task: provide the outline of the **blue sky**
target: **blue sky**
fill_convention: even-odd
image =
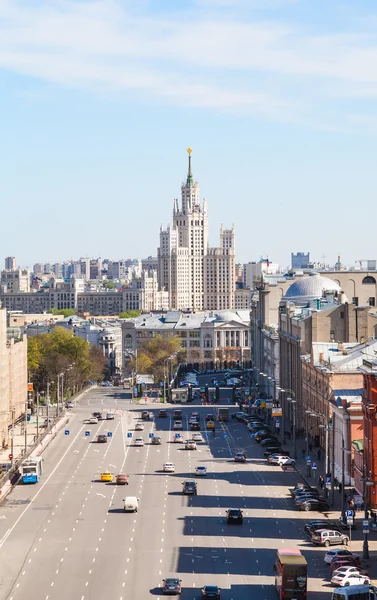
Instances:
[[[210,245],[217,245],[219,226],[235,224],[237,261],[244,262],[266,256],[284,266],[289,263],[291,251],[310,251],[313,259],[334,263],[339,251],[344,262],[350,265],[359,259],[376,258],[377,52],[377,6],[374,0],[163,0],[0,0],[0,196],[4,221],[0,237],[0,257],[14,254],[21,265],[91,256],[116,258],[156,255],[160,225],[170,222],[174,196],[178,198],[187,168],[186,147],[193,147],[193,172],[209,205]]]

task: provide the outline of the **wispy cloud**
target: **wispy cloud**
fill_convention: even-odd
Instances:
[[[279,118],[289,118],[295,113],[299,119],[316,102],[327,102],[334,98],[334,88],[365,97],[361,90],[374,90],[377,83],[377,36],[366,31],[346,34],[313,32],[307,26],[270,20],[256,21],[251,13],[248,18],[226,20],[200,10],[186,11],[184,19],[180,14],[151,14],[145,5],[144,10],[132,10],[132,3],[123,5],[113,0],[88,1],[84,3],[65,0],[37,4],[3,1],[0,6],[0,68],[73,88],[113,91],[117,92],[134,90],[149,97],[165,98],[178,104],[255,112]],[[201,4],[214,7],[240,5],[243,0],[198,0]],[[268,0],[266,7],[291,4],[290,0]],[[254,6],[262,4],[255,1]]]

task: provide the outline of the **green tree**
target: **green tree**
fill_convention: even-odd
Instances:
[[[103,283],[103,284],[105,288],[109,289],[113,289],[115,288],[115,284],[113,280],[108,280]]]
[[[28,338],[27,354],[28,362],[28,372],[32,375],[39,369],[41,358],[41,351],[37,336]]]
[[[178,336],[165,337],[158,335],[149,340],[145,340],[138,351],[137,362],[135,357],[131,363],[133,371],[137,369],[138,373],[152,374],[154,378],[155,382],[163,381],[168,368],[167,359],[171,357],[172,367],[174,369],[178,363],[184,359],[186,352],[181,346],[181,338]]]
[[[128,311],[124,311],[119,314],[119,318],[123,319],[130,318],[135,318],[141,315],[141,311],[135,310],[130,310]]]

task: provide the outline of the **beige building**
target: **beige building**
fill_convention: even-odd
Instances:
[[[234,224],[230,230],[224,230],[221,224],[220,235],[220,248],[209,248],[204,260],[204,310],[222,310],[234,308],[235,282],[235,241]]]
[[[329,278],[337,283],[341,289],[352,303],[358,306],[368,306],[375,307],[376,305],[377,293],[377,271],[359,271],[355,270],[351,271],[341,271],[335,270],[333,271],[320,272],[323,277]]]
[[[3,270],[1,273],[1,287],[2,293],[8,293],[30,292],[30,273],[26,268],[25,270],[19,269],[15,269],[13,270]]]
[[[158,290],[158,280],[157,271],[153,270],[146,271],[142,271],[140,278],[134,276],[129,286],[123,289],[123,311],[138,310],[142,312],[161,311],[169,310],[169,294],[164,290]]]
[[[14,418],[17,419],[24,412],[27,401],[27,342],[26,338],[16,338],[8,336],[6,310],[0,308],[0,429],[1,443],[2,447],[10,447],[10,442],[8,430],[12,420],[12,411],[14,411]]]

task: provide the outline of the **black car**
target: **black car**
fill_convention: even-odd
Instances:
[[[294,496],[294,500],[297,501],[305,497],[320,497],[320,495],[319,491],[315,490],[306,490],[301,493],[296,493]]]
[[[239,421],[240,421],[246,416],[248,416],[247,413],[239,412],[237,412],[232,414],[232,418],[234,418]]]
[[[237,508],[231,508],[226,511],[226,515],[227,523],[230,524],[242,524],[243,522],[243,513],[241,509]]]
[[[264,452],[264,457],[267,458],[272,454],[276,453],[280,453],[282,451],[280,446],[267,446]]]
[[[158,417],[161,418],[167,418],[168,416],[168,412],[165,410],[160,410],[158,414]]]
[[[92,416],[97,418],[98,420],[102,420],[103,418],[102,413],[97,411],[96,411],[92,413]]]
[[[198,422],[192,422],[190,426],[191,430],[191,431],[198,430],[200,431],[200,423]]]
[[[291,491],[291,495],[294,496],[298,493],[304,491],[309,491],[316,490],[316,488],[312,488],[310,485],[306,484],[297,484]]]
[[[217,586],[210,585],[208,586],[204,586],[201,591],[202,593],[202,599],[211,598],[218,600],[220,599],[220,588]]]
[[[177,578],[167,578],[163,580],[163,594],[166,594],[177,595],[181,594],[181,580]]]
[[[197,495],[197,485],[196,481],[187,480],[183,482],[183,494],[192,495]]]
[[[260,443],[262,447],[265,446],[265,447],[276,444],[276,445],[280,445],[277,438],[274,436],[270,436],[268,437],[263,439]]]
[[[264,431],[259,431],[254,435],[254,439],[259,443],[264,439],[271,437],[271,433],[268,431],[262,430]]]
[[[312,497],[313,498],[307,498],[302,500],[302,502],[298,503],[296,506],[298,510],[313,511],[311,510],[320,511],[325,511],[329,510],[329,505],[326,500],[320,498],[316,498]]]
[[[304,531],[309,534],[311,534],[309,533],[318,529],[339,529],[339,526],[338,526],[336,521],[333,521],[325,519],[320,519],[316,520],[313,520],[306,523],[304,527]]]

